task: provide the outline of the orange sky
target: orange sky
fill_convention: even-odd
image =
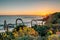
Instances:
[[[6,1],[0,1],[0,15],[39,15],[43,16],[51,14],[55,12],[60,12],[60,1],[58,0],[49,0],[51,1],[47,0],[49,1],[43,0],[30,0],[32,1],[28,0],[23,1],[19,0],[21,1],[18,0],[14,1],[16,0],[12,1],[13,0],[8,1],[4,0]]]
[[[0,12],[0,15],[38,15],[43,16],[48,15],[54,13],[54,11],[3,11],[5,12]]]

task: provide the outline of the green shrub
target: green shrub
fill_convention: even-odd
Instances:
[[[38,32],[40,36],[46,36],[47,34],[47,30],[50,28],[46,26],[42,26],[36,25],[31,28],[33,28]]]

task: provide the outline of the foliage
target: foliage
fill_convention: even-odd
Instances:
[[[52,26],[52,24],[60,23],[60,12],[58,12],[54,14],[53,13],[52,20],[50,20],[51,22],[52,23],[48,25],[50,26],[43,26],[45,25],[39,26],[41,25],[35,25],[31,27],[33,28],[29,27],[28,27],[24,25],[19,25],[14,28],[12,32],[7,31],[3,33],[0,33],[0,40],[41,40],[41,38],[45,39],[43,38],[47,36],[46,35],[48,36],[48,40],[53,40],[51,39],[58,38],[55,40],[59,40],[59,37],[55,35],[52,35],[54,31],[55,33],[58,28],[60,31],[60,27]],[[40,36],[42,37],[37,37]],[[53,30],[52,31],[52,29],[53,29]]]
[[[60,19],[59,21],[60,17],[60,12],[57,12],[51,15],[53,16],[51,17],[52,19],[51,21],[50,19],[51,23],[56,24],[56,23],[60,23]]]
[[[21,26],[17,32],[17,29],[16,28],[11,32],[0,33],[0,39],[3,40],[13,40],[18,39],[19,40],[19,38],[24,40],[28,39],[27,40],[31,38],[32,40],[33,38],[32,37],[34,37],[38,36],[38,34],[33,28],[29,27],[23,27],[23,30]],[[31,37],[29,36],[33,36]]]
[[[23,30],[21,26],[17,32],[17,29],[14,29],[13,32],[14,36],[17,37],[21,37],[27,35],[37,36],[38,34],[33,28],[27,27],[23,27]]]
[[[58,23],[60,24],[60,19],[58,19],[57,22]]]
[[[50,27],[44,26],[34,25],[36,26],[32,26],[32,28],[33,28],[38,32],[40,36],[46,36],[49,28]]]
[[[60,36],[58,35],[55,34],[48,36],[48,40],[60,40]]]
[[[7,32],[3,33],[0,33],[0,40],[9,40],[14,39],[14,37],[12,33],[13,32]]]

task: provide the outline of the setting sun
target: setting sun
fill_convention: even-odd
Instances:
[[[60,0],[0,0],[0,40],[60,40]]]
[[[38,1],[39,0],[36,1],[33,0],[29,1],[0,1],[0,15],[39,15],[43,16],[48,15],[55,12],[59,12],[60,10],[60,3],[59,5],[60,2],[58,1],[40,1],[42,0]],[[54,3],[53,4],[53,2],[54,2]]]

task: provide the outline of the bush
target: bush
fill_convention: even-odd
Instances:
[[[47,30],[50,28],[46,26],[42,26],[36,25],[31,28],[33,28],[38,32],[40,36],[46,36],[47,34]]]
[[[48,40],[60,40],[59,36],[55,34],[48,36]]]
[[[23,27],[23,30],[21,26],[17,32],[17,29],[14,29],[13,32],[14,36],[17,37],[21,37],[27,35],[37,36],[38,34],[33,28],[27,27]]]

